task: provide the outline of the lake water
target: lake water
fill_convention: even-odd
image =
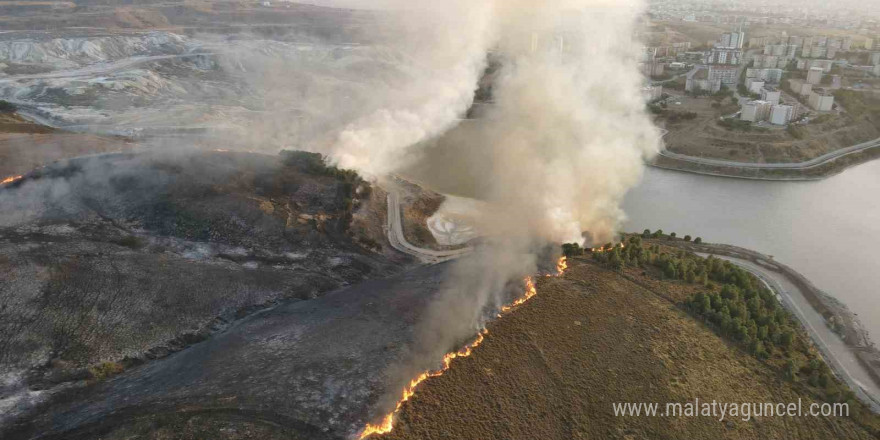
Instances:
[[[880,338],[880,211],[880,161],[875,161],[848,170],[837,176],[818,182],[769,182],[713,177],[648,168],[641,184],[629,193],[623,206],[629,217],[625,231],[662,228],[664,232],[676,232],[680,238],[686,234],[702,237],[704,241],[736,245],[768,254],[806,276],[817,286],[844,302],[861,320],[874,338]]]

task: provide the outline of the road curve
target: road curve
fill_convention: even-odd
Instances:
[[[387,201],[388,209],[386,231],[387,238],[392,247],[399,251],[415,257],[425,264],[435,264],[440,263],[454,259],[472,252],[473,248],[469,247],[451,250],[436,250],[417,247],[406,240],[403,230],[402,219],[402,213],[400,205],[400,196],[396,188],[394,188],[392,183],[386,187],[388,194]]]
[[[662,156],[674,159],[693,163],[706,165],[730,167],[754,169],[784,169],[805,170],[819,166],[835,160],[844,156],[872,148],[880,147],[880,138],[862,143],[830,152],[807,161],[794,163],[758,163],[730,161],[719,159],[704,158],[680,154],[669,151],[664,148],[658,154]]]
[[[826,361],[839,378],[856,394],[859,399],[870,406],[874,412],[880,412],[880,390],[864,367],[860,364],[854,352],[835,334],[828,328],[823,317],[811,307],[798,288],[781,277],[772,273],[749,261],[723,255],[712,254],[714,257],[726,260],[739,266],[757,277],[776,294],[779,300],[801,323]],[[709,254],[697,253],[703,257]]]

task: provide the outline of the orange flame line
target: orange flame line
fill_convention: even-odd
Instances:
[[[604,247],[595,248],[591,248],[590,251],[594,253],[600,253],[613,250],[615,247],[619,247],[620,249],[624,249],[626,244],[622,243],[617,243],[619,244],[613,245],[607,249]]]
[[[401,399],[397,403],[395,409],[384,417],[379,424],[367,424],[358,436],[358,440],[362,440],[374,434],[381,435],[392,431],[393,427],[394,416],[402,409],[403,404],[415,394],[415,388],[427,379],[441,375],[451,368],[452,361],[457,358],[470,356],[473,352],[484,340],[489,331],[484,328],[478,334],[475,340],[458,351],[447,353],[443,358],[443,366],[438,370],[424,372],[410,381],[409,385],[404,388]],[[537,294],[533,279],[529,276],[524,279],[526,290],[523,296],[519,298],[509,305],[502,307],[501,312],[505,313],[529,300]],[[558,261],[556,267],[556,276],[561,276],[567,268],[567,259],[563,256]]]
[[[23,178],[23,176],[22,175],[18,175],[16,176],[10,176],[0,181],[0,185],[3,185],[11,183]]]

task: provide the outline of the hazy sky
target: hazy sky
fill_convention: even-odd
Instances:
[[[302,0],[297,3],[310,4],[320,6],[344,8],[365,9],[386,9],[395,3],[399,4],[400,3],[393,0]]]

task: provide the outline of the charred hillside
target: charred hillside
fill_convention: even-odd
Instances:
[[[38,390],[89,383],[147,360],[165,356],[228,326],[232,321],[278,301],[308,300],[343,286],[394,273],[400,264],[360,246],[350,237],[349,226],[354,212],[369,209],[371,190],[355,173],[325,166],[319,155],[289,151],[279,156],[214,152],[179,154],[116,154],[77,159],[37,170],[0,190],[0,274],[0,372],[13,379],[0,390],[3,401],[16,403],[5,415],[14,416]]]

